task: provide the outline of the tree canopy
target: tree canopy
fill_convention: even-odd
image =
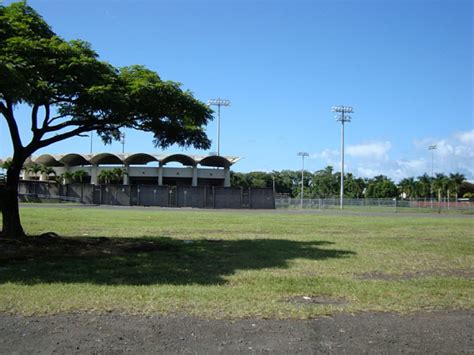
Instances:
[[[190,92],[181,90],[179,84],[169,81],[162,81],[158,74],[141,66],[115,68],[108,63],[101,61],[88,43],[78,40],[66,41],[55,34],[45,21],[30,7],[22,3],[15,3],[7,7],[0,6],[0,76],[0,111],[7,120],[15,149],[22,147],[23,143],[15,121],[13,109],[15,104],[26,103],[32,108],[31,125],[33,139],[25,148],[27,156],[39,148],[94,129],[107,142],[119,138],[119,128],[133,128],[154,133],[155,145],[165,148],[172,144],[193,145],[199,148],[209,148],[209,142],[203,128],[211,117],[212,112],[208,107],[194,98]]]
[[[345,173],[344,198],[393,198],[397,197],[408,198],[429,198],[433,189],[442,196],[456,197],[460,192],[467,193],[468,184],[464,175],[457,173],[446,176],[438,173],[433,180],[426,174],[417,178],[411,177],[403,179],[397,184],[383,174],[369,179],[356,177],[351,173]],[[301,192],[301,171],[281,170],[283,171],[239,173],[231,172],[231,185],[245,187],[265,187],[270,188],[275,180],[275,192],[292,197],[299,197]],[[332,165],[313,173],[304,171],[304,198],[331,198],[339,196],[340,190],[340,172],[334,172]]]
[[[38,13],[23,1],[8,6],[0,5],[0,113],[7,122],[14,153],[7,174],[7,184],[2,205],[3,221],[3,234],[23,234],[17,214],[18,204],[14,202],[20,171],[26,159],[39,149],[71,137],[95,130],[105,143],[120,139],[120,129],[129,128],[153,133],[155,146],[164,148],[174,144],[185,146],[191,145],[199,149],[209,149],[210,142],[204,130],[205,126],[212,118],[212,110],[203,103],[194,98],[191,92],[182,90],[179,83],[162,80],[157,73],[139,65],[117,68],[99,59],[98,55],[87,42],[80,40],[67,41],[57,35]],[[21,104],[31,107],[30,117],[16,117],[14,107]],[[19,131],[19,119],[30,121],[31,134]]]

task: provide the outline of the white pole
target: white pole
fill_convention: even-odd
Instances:
[[[337,121],[341,122],[341,167],[340,172],[341,170],[340,185],[340,209],[343,210],[344,198],[344,129],[345,123],[351,121],[351,116],[345,114],[353,113],[353,108],[350,106],[332,106],[332,112],[335,112],[341,115],[335,115]]]
[[[304,159],[305,155],[303,153],[302,158],[302,171],[301,188],[301,210],[303,207],[303,203],[304,185]]]
[[[220,156],[220,110],[221,104],[218,104],[218,122],[217,127],[218,125],[217,139],[217,143],[218,147],[217,148],[217,155]],[[218,100],[220,100],[219,98]]]
[[[342,123],[341,134],[341,177],[340,182],[341,180],[340,193],[340,208],[342,211],[343,207],[344,186],[344,112],[342,112],[342,118],[343,118],[341,122]]]

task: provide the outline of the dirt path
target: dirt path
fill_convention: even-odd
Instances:
[[[420,313],[404,316],[381,313],[368,313],[356,315],[342,315],[305,321],[291,320],[205,320],[191,317],[139,316],[122,315],[112,313],[104,315],[78,314],[67,314],[39,317],[26,317],[11,315],[0,315],[0,353],[18,353],[22,354],[39,353],[158,353],[234,353],[238,352],[313,353],[474,353],[474,311]]]

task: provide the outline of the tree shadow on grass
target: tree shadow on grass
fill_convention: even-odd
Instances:
[[[289,261],[299,258],[315,260],[349,257],[356,254],[352,251],[320,248],[334,243],[324,241],[310,241],[306,242],[277,239],[230,240],[200,240],[184,241],[165,237],[143,238],[56,237],[52,238],[29,237],[20,242],[12,241],[2,241],[0,257],[0,283],[12,282],[26,284],[49,283],[89,283],[105,285],[143,285],[162,284],[183,285],[194,284],[209,285],[224,284],[226,276],[234,274],[238,270],[256,270],[268,268],[289,268]]]

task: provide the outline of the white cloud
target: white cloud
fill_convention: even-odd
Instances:
[[[421,159],[408,159],[394,160],[388,159],[385,161],[375,161],[369,162],[365,161],[361,162],[355,162],[356,175],[363,177],[371,178],[377,175],[385,175],[396,181],[398,181],[406,177],[416,177],[423,174],[429,170],[429,165],[428,161]]]
[[[338,157],[340,153],[339,152],[338,150],[324,149],[322,152],[312,153],[310,156],[311,159],[334,159]]]
[[[339,166],[340,166],[340,152],[337,150],[328,149],[324,149],[323,151],[310,154],[310,159],[322,160],[324,163],[324,165]]]
[[[428,154],[427,147],[431,145],[436,145],[436,148],[433,152],[433,168],[434,172],[442,172],[446,174],[457,172],[464,174],[469,180],[474,180],[474,130],[461,132],[445,138],[441,139],[428,138],[420,140],[414,142],[415,146],[421,150],[425,156]],[[429,162],[427,171],[431,171],[431,162]]]
[[[389,141],[383,142],[375,142],[348,146],[347,151],[347,155],[354,157],[376,159],[386,159],[388,151],[393,147]]]
[[[474,130],[470,130],[472,131],[463,132],[456,135],[456,138],[462,143],[468,145],[474,145]]]
[[[431,153],[433,153],[433,172],[448,174],[458,172],[464,174],[468,180],[474,181],[474,130],[461,132],[442,138],[422,138],[413,142],[413,147],[397,147],[409,152],[403,157],[394,157],[391,152],[392,144],[388,141],[364,143],[348,146],[345,164],[345,171],[353,173],[357,176],[371,178],[377,175],[385,175],[396,181],[409,177],[417,177],[426,173],[431,174],[432,165]],[[339,167],[340,161],[340,152],[336,150],[326,149],[320,152],[311,155],[312,159],[322,160],[324,164]],[[436,145],[437,149],[432,152],[427,149],[431,145]]]

